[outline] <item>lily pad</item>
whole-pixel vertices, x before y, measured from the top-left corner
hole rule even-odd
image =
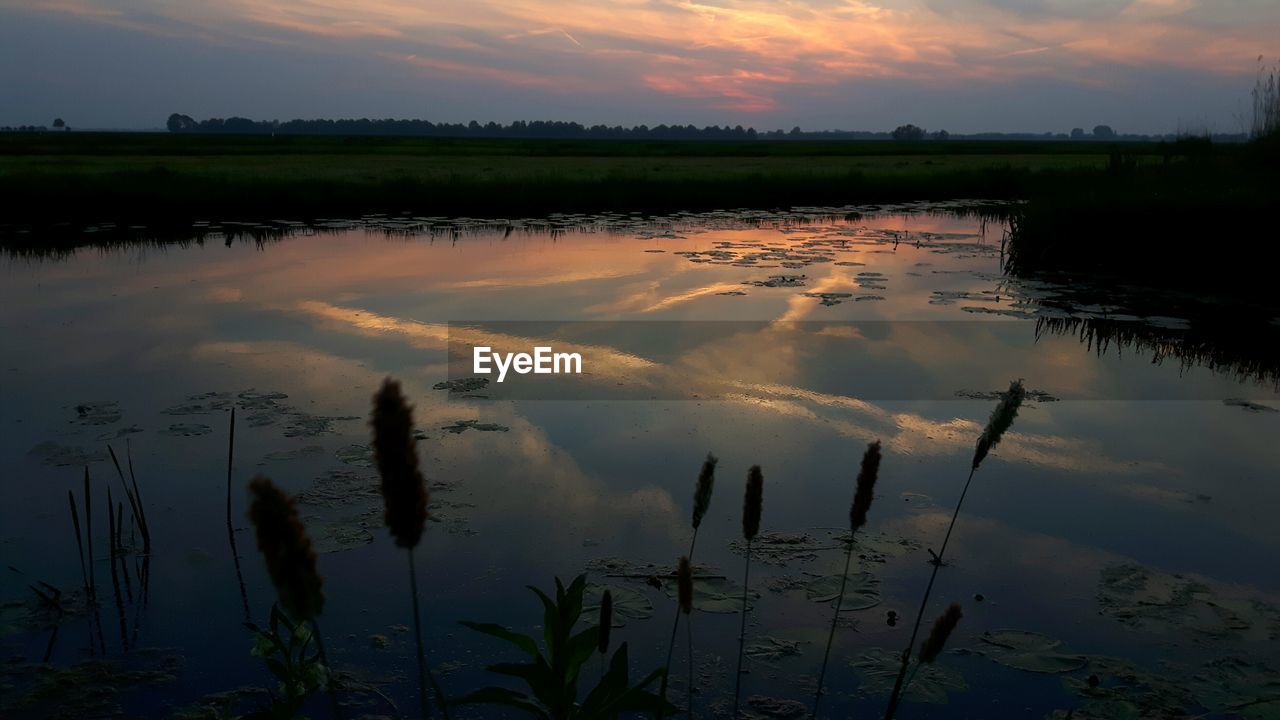
[[[1081,668],[1086,664],[1086,657],[1059,652],[1061,641],[1036,633],[1017,630],[997,630],[984,633],[981,638],[982,645],[974,651],[1004,666],[1030,672],[1047,673],[1067,672]]]
[[[612,596],[613,606],[614,627],[621,627],[625,624],[621,620],[643,620],[652,617],[654,610],[653,604],[643,593],[628,587],[617,585],[605,585],[591,584],[585,589],[583,611],[593,617],[598,617],[599,608],[605,589],[609,590]]]
[[[775,663],[785,658],[802,655],[799,641],[792,641],[764,635],[745,647],[744,653],[748,658],[764,662]]]
[[[861,680],[859,694],[880,698],[888,696],[893,690],[901,664],[901,652],[880,648],[871,648],[850,664]],[[936,663],[920,666],[914,678],[903,694],[903,698],[908,701],[933,704],[946,704],[950,693],[967,691],[968,685],[959,673]]]
[[[485,432],[508,432],[510,427],[493,423],[482,423],[474,419],[456,421],[450,425],[442,426],[442,429],[455,434],[459,434],[467,430],[475,430]]]
[[[62,445],[53,441],[47,441],[34,446],[27,454],[39,457],[44,464],[61,467],[85,465],[90,463],[104,461],[107,457],[106,453],[99,450],[86,450],[79,447]]]
[[[296,449],[276,451],[269,453],[264,456],[264,461],[282,461],[295,460],[303,457],[319,455],[323,453],[323,447],[315,445],[311,445]]]
[[[1213,711],[1231,715],[1237,715],[1246,720],[1277,720],[1280,716],[1280,671],[1261,663],[1235,657],[1215,659],[1208,663],[1192,679],[1191,686],[1198,701]]]
[[[853,611],[871,608],[880,604],[879,579],[869,572],[850,573],[844,589],[844,597],[841,607],[842,611]],[[839,575],[829,575],[814,579],[805,586],[806,597],[813,602],[830,603],[834,604],[840,593],[843,577]]]
[[[733,614],[741,611],[743,603],[743,588],[729,579],[699,579],[695,578],[693,582],[693,608],[707,613]],[[663,589],[670,598],[675,599],[677,592],[676,582],[664,583]],[[753,590],[747,593],[748,607],[750,609],[750,602],[759,598],[759,593]]]
[[[95,426],[111,424],[119,421],[123,415],[118,403],[114,401],[99,401],[78,404],[74,408],[76,415],[73,423],[85,426]]]
[[[345,464],[357,467],[368,468],[373,467],[373,452],[371,448],[365,445],[353,444],[338,449],[335,453],[337,459]]]

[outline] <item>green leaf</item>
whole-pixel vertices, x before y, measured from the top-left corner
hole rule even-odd
[[[459,624],[473,630],[499,638],[515,645],[531,657],[536,657],[539,653],[536,642],[532,637],[512,631],[500,625],[489,623],[480,623],[464,621]]]
[[[880,603],[879,579],[869,572],[849,574],[844,593],[844,599],[841,605],[842,611],[853,611],[871,608]],[[839,596],[843,577],[839,575],[827,575],[814,580],[805,585],[806,597],[815,602],[829,602],[834,603]]]
[[[454,706],[474,704],[490,704],[507,706],[520,710],[542,720],[551,720],[551,716],[541,707],[527,696],[523,694],[506,688],[496,687],[486,687],[473,692],[452,702]]]
[[[568,643],[565,661],[565,685],[576,681],[584,663],[593,656],[597,649],[600,631],[597,626],[587,628],[570,639]]]
[[[1004,666],[1030,672],[1047,673],[1068,672],[1082,667],[1087,663],[1084,656],[1063,653],[1058,650],[1063,642],[1032,632],[1005,629],[987,632],[981,637],[982,645],[974,651]]]
[[[544,640],[548,656],[554,658],[557,653],[557,639],[561,637],[559,608],[544,592],[533,586],[528,586],[540,599],[544,607]],[[557,587],[559,583],[557,578]]]

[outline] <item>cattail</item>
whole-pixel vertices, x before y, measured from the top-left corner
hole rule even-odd
[[[598,650],[601,655],[606,654],[608,649],[613,618],[613,600],[611,591],[606,589],[603,594],[600,607],[599,626]]]
[[[677,575],[678,597],[680,610],[686,615],[691,614],[693,599],[693,579],[691,563],[687,556],[681,556],[679,563]]]
[[[713,455],[708,453],[698,477],[694,500],[694,506],[692,522],[692,527],[697,531],[703,518],[708,510],[713,490],[715,468],[719,460]]]
[[[322,613],[324,602],[322,587],[323,581],[316,570],[316,555],[298,515],[295,501],[274,485],[271,479],[258,475],[249,484],[251,499],[249,516],[256,529],[258,547],[263,554],[269,574],[278,594],[282,606],[295,620],[313,620]]]
[[[762,512],[763,480],[762,470],[759,465],[753,465],[749,471],[744,499],[743,524],[743,538],[750,541],[758,534]]]
[[[428,495],[424,478],[419,470],[415,445],[412,409],[405,401],[398,381],[387,378],[373,400],[373,410],[370,424],[373,429],[373,446],[377,467],[382,480],[381,489],[385,504],[385,520],[398,547],[411,548],[417,545],[422,535],[427,515]]]
[[[877,480],[879,467],[881,459],[881,444],[879,440],[869,444],[862,460],[861,467],[858,475],[855,494],[850,512],[851,533],[866,524],[867,514],[874,498],[874,487]]]
[[[942,651],[948,638],[955,628],[963,615],[961,608],[958,604],[952,603],[942,615],[938,617],[932,627],[930,634],[922,646],[920,652],[920,662],[927,664],[932,663]]]
[[[994,410],[984,430],[977,443],[973,460],[972,466],[975,470],[991,449],[998,444],[1003,434],[1010,428],[1025,397],[1025,390],[1021,380],[1011,382],[1009,390],[1002,394],[1000,402]]]

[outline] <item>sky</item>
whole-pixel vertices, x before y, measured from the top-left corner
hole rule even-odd
[[[172,111],[198,118],[238,116],[259,119],[393,117],[449,121],[569,120],[613,125],[712,124],[773,128],[887,130],[904,123],[954,132],[1063,132],[1107,123],[1121,133],[1242,132],[1261,55],[1271,63],[1280,55],[1280,0],[437,0],[0,0],[0,125],[49,124],[59,116],[74,128],[158,129]]]

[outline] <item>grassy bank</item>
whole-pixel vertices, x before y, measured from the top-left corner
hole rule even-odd
[[[177,136],[160,134],[0,135],[0,192],[8,201],[5,223],[116,222],[156,225],[185,223],[197,219],[302,219],[380,212],[501,217],[543,215],[552,212],[661,211],[906,201],[964,197],[1002,199],[1025,196],[1032,187],[1070,181],[1105,169],[1112,147],[1085,143],[693,142],[476,140],[298,137]],[[1127,145],[1124,150],[1142,164],[1162,162],[1158,145]]]

